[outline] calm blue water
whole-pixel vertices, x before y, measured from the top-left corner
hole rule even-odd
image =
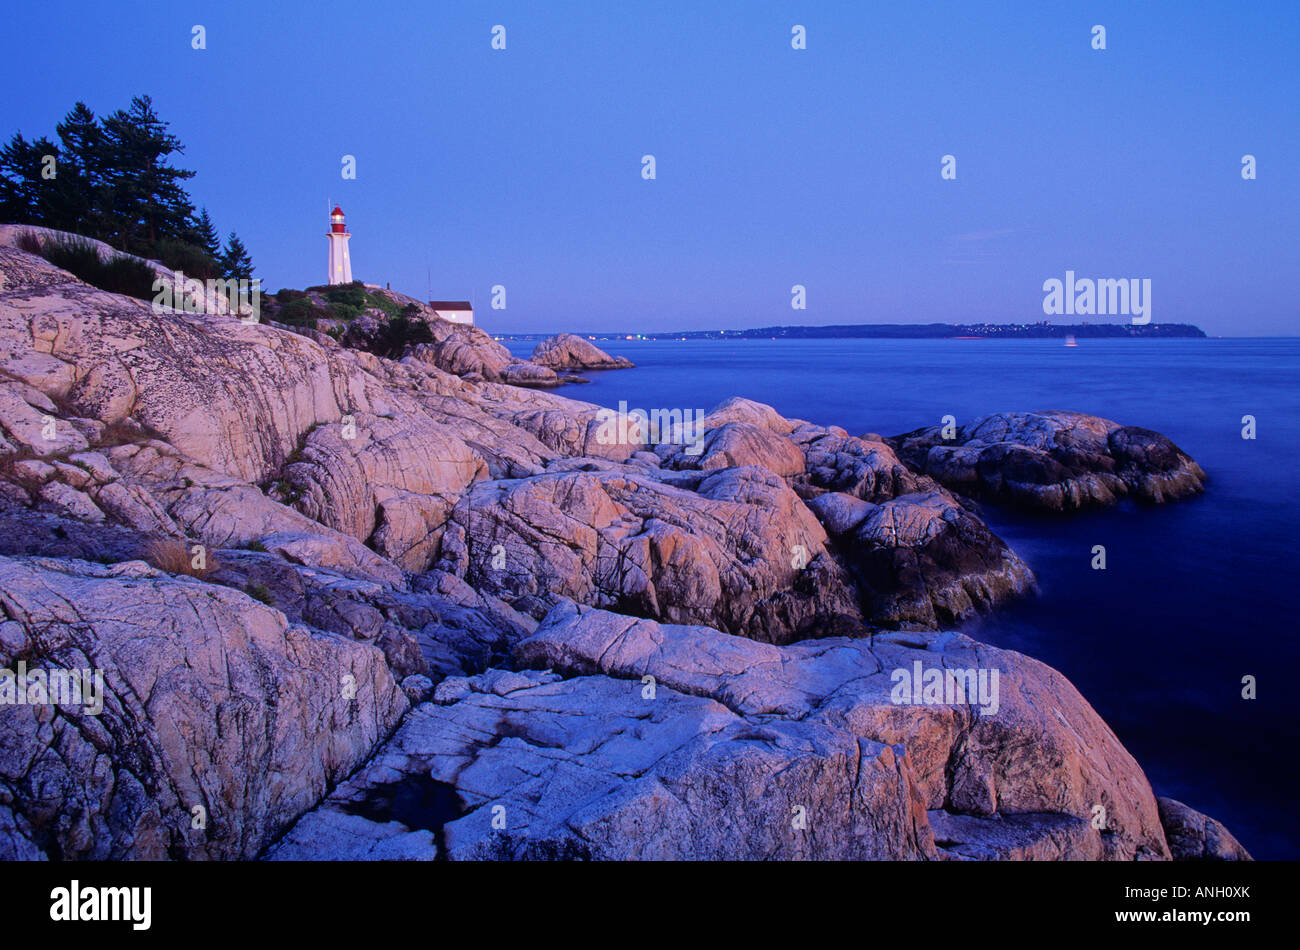
[[[1293,502],[1300,442],[1300,339],[1083,341],[1074,349],[1055,341],[864,340],[632,342],[600,345],[637,362],[636,370],[590,373],[592,384],[562,388],[562,394],[613,407],[625,399],[631,408],[707,408],[738,394],[771,404],[786,416],[890,435],[937,422],[947,413],[962,421],[999,410],[1074,409],[1161,431],[1196,458],[1212,479],[1204,497],[1159,508],[1123,508],[1069,517],[1024,516],[989,507],[985,515],[997,532],[1034,568],[1041,595],[969,625],[966,631],[981,640],[1027,653],[1061,670],[1104,717],[1144,768],[1158,794],[1172,796],[1221,820],[1257,858],[1300,858],[1300,818],[1294,805],[1300,685],[1287,678],[1300,667],[1300,648],[1291,598],[1299,586],[1300,507]],[[1106,545],[1108,570],[1091,570],[1091,547]],[[1242,440],[1241,417],[1256,416],[1258,439]],[[1257,677],[1258,699],[1241,699],[1241,678]],[[527,357],[533,344],[510,343],[513,353]]]

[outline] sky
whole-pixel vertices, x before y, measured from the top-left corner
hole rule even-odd
[[[329,204],[347,212],[354,277],[427,299],[472,299],[478,324],[493,332],[664,330],[835,323],[1024,322],[1043,320],[1044,282],[1073,270],[1078,277],[1151,279],[1151,322],[1194,322],[1213,335],[1294,335],[1300,330],[1300,1],[1214,2],[705,2],[256,2],[47,2],[7,5],[0,40],[0,136],[48,134],[77,99],[104,115],[146,92],[187,148],[179,163],[198,172],[189,189],[223,232],[239,232],[269,290],[324,281]],[[1257,178],[1242,179],[1242,155],[1255,155]],[[941,178],[943,155],[955,157],[956,179]],[[492,287],[505,287],[505,309],[491,310]],[[1106,27],[1106,50],[1093,49],[1093,26]],[[805,286],[806,309],[792,309],[793,286]],[[806,49],[792,49],[793,26],[806,28]],[[192,49],[193,26],[205,27],[206,49]],[[355,156],[356,179],[342,178],[344,155]],[[495,25],[505,26],[505,50],[491,48]],[[642,156],[654,155],[656,178],[644,179]]]

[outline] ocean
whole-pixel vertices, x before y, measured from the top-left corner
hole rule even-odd
[[[1257,339],[1084,340],[1072,348],[1057,340],[902,340],[598,341],[600,347],[637,363],[633,370],[585,373],[591,384],[561,387],[560,394],[614,408],[707,410],[734,394],[770,404],[785,416],[845,427],[851,434],[894,435],[953,416],[961,423],[997,411],[1060,409],[1077,410],[1162,432],[1198,461],[1210,477],[1207,492],[1194,499],[1154,508],[1125,503],[1115,509],[1064,516],[1026,515],[986,505],[985,520],[1035,569],[1040,593],[969,623],[962,629],[976,639],[1031,655],[1063,672],[1106,720],[1145,771],[1158,795],[1170,796],[1221,820],[1257,859],[1300,858],[1300,817],[1293,805],[1300,769],[1296,759],[1300,689],[1285,678],[1300,667],[1300,637],[1283,592],[1299,581],[1300,508],[1285,493],[1295,490],[1300,427],[1300,339]],[[1092,570],[1092,547],[1106,546],[1107,570]],[[1242,699],[1244,676],[1256,677],[1257,699]],[[1242,438],[1243,415],[1255,417],[1256,439]],[[526,358],[535,344],[511,341],[511,352]]]

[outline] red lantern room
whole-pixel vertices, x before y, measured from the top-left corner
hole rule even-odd
[[[335,206],[330,216],[331,224],[331,231],[335,233],[346,233],[346,228],[344,222],[344,215],[339,206]]]

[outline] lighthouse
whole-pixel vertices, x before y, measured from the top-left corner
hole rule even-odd
[[[328,284],[347,284],[353,281],[348,246],[349,234],[346,229],[344,215],[339,206],[335,206],[330,216],[330,230],[327,235],[329,243],[329,261]]]

